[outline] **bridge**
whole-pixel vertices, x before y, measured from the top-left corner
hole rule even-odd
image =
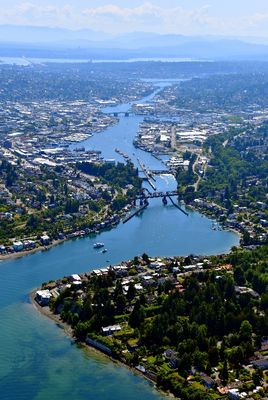
[[[136,196],[135,200],[135,204],[138,199],[140,203],[141,208],[143,204],[147,204],[145,205],[148,206],[148,199],[153,198],[162,198],[163,204],[166,205],[167,203],[167,198],[170,200],[173,205],[177,208],[184,214],[187,216],[189,215],[186,211],[179,206],[173,199],[173,197],[177,197],[178,195],[177,191],[155,192],[157,191],[151,193],[147,189],[145,193],[145,191],[141,194]]]
[[[134,200],[134,204],[136,205],[136,201],[139,200],[140,202],[139,206],[136,208],[131,212],[123,219],[123,223],[127,222],[135,216],[139,214],[145,209],[148,207],[149,203],[148,199],[153,198],[162,198],[163,204],[166,205],[167,203],[167,198],[170,198],[169,199],[173,205],[177,208],[184,214],[188,217],[189,214],[177,204],[175,202],[172,197],[177,196],[179,196],[178,195],[177,191],[156,192],[156,191],[152,193],[146,188],[145,188],[142,194],[136,196]]]
[[[127,117],[132,116],[130,115],[135,115],[135,113],[130,111],[121,111],[117,112],[104,112],[105,115],[110,115],[116,117],[122,116]]]
[[[168,169],[164,169],[162,170],[150,170],[150,173],[154,175],[166,175],[164,174],[174,175],[174,173],[172,173],[172,171]]]
[[[143,200],[153,198],[160,198],[169,197],[178,196],[178,192],[176,191],[157,192],[151,192],[147,191],[146,193],[142,193],[142,194],[136,196],[136,200]]]

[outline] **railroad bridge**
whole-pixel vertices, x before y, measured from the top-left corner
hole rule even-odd
[[[178,196],[178,192],[176,191],[157,192],[151,192],[147,191],[146,193],[142,193],[142,194],[136,196],[136,200],[143,200],[153,198],[160,198],[171,197]]]
[[[175,202],[172,197],[177,197],[179,192],[175,191],[151,192],[147,189],[148,190],[144,190],[144,192],[139,195],[137,195],[134,202],[136,203],[136,201],[140,201],[140,207],[143,209],[148,206],[149,202],[148,200],[152,198],[162,198],[162,201],[165,206],[167,203],[167,199],[169,199],[173,205],[181,211],[184,215],[189,216],[188,212],[181,208],[179,204],[175,203]],[[134,213],[136,214],[140,211],[138,211]]]

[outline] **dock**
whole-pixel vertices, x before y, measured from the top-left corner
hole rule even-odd
[[[125,153],[121,150],[117,148],[115,148],[115,152],[116,152],[122,156],[126,161],[131,161],[131,158]]]
[[[153,179],[155,182],[155,178],[154,178],[149,170],[147,170],[143,163],[137,158],[137,160],[140,166],[142,171],[147,179],[148,182],[154,191],[156,191],[156,188],[153,182],[152,183]]]
[[[123,220],[123,224],[127,222],[135,216],[139,214],[141,212],[146,208],[147,208],[147,207],[149,203],[147,202],[144,203],[144,204],[137,209],[136,209],[131,213],[124,218]]]
[[[171,196],[168,195],[167,197],[168,197],[173,205],[177,208],[184,214],[187,216],[188,216],[190,215],[177,204],[175,203]]]

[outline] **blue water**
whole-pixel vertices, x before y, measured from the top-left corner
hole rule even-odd
[[[64,64],[69,63],[123,63],[146,62],[168,62],[172,63],[176,62],[214,62],[211,60],[202,60],[187,58],[143,58],[119,59],[93,59],[95,60],[87,59],[74,59],[54,58],[50,58],[18,57],[0,57],[0,61],[4,64],[10,64],[24,66],[35,64],[58,63]]]
[[[108,358],[93,351],[88,352],[77,347],[56,324],[39,314],[29,301],[29,292],[43,282],[75,273],[89,271],[95,268],[117,263],[143,253],[166,256],[178,254],[185,255],[190,253],[201,254],[212,254],[225,252],[238,243],[238,236],[231,232],[223,231],[215,231],[211,229],[212,221],[196,212],[190,212],[188,217],[171,205],[163,206],[160,199],[150,200],[150,206],[140,215],[112,230],[106,231],[97,236],[69,241],[51,249],[21,258],[0,262],[0,400],[41,400],[45,399],[56,400],[130,400],[139,398],[147,400],[164,398],[148,382],[121,366],[112,362]],[[119,159],[119,155],[113,149],[117,147],[133,156],[134,162],[137,156],[148,166],[154,169],[163,168],[162,164],[148,153],[137,150],[132,146],[132,140],[138,128],[140,117],[122,117],[118,125],[109,129],[103,133],[97,134],[86,142],[86,147],[101,149],[106,157]],[[159,176],[156,185],[159,190],[175,189],[176,185],[173,176]],[[97,241],[104,242],[108,252],[104,254],[94,249],[92,244]]]

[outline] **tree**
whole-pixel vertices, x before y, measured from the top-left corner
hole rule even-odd
[[[193,359],[194,365],[202,371],[204,371],[208,363],[208,359],[207,354],[206,352],[202,352],[198,350],[196,351],[195,351],[193,355]]]
[[[143,253],[142,257],[143,261],[147,264],[149,264],[150,260],[149,261],[149,256],[145,253]]]
[[[249,322],[248,320],[244,320],[241,324],[239,332],[239,336],[241,341],[246,342],[251,342],[252,340],[252,326]]]
[[[37,229],[40,222],[40,217],[39,219],[36,215],[32,214],[31,214],[26,224],[26,226],[33,230],[36,230]]]
[[[268,293],[263,293],[261,297],[261,303],[260,305],[262,310],[267,310],[268,308]]]
[[[242,350],[241,346],[236,346],[231,349],[228,355],[228,358],[230,362],[231,363],[237,368],[241,363],[243,361],[244,357],[243,348]]]
[[[134,307],[132,312],[129,317],[129,325],[134,328],[139,328],[141,324],[144,321],[145,317],[145,313],[143,305],[142,307],[139,300],[137,300]]]
[[[214,346],[209,348],[208,353],[209,361],[212,366],[217,366],[219,361],[219,352],[217,346]]]
[[[66,182],[64,184],[64,191],[66,198],[68,194],[68,186]]]
[[[219,353],[220,359],[222,362],[225,358],[225,352],[226,348],[225,339],[224,337],[223,340],[222,340]]]
[[[115,301],[116,307],[118,312],[121,313],[123,312],[126,306],[126,296],[125,298],[124,294],[120,294],[116,297]]]
[[[228,381],[228,366],[226,358],[223,363],[223,365],[220,371],[220,377],[225,385]]]
[[[263,372],[259,369],[257,369],[257,370],[253,372],[252,376],[253,382],[255,386],[260,386],[262,382],[263,376]]]
[[[137,256],[135,256],[133,260],[134,265],[139,265],[140,261],[139,262],[139,257]]]
[[[188,353],[184,353],[181,358],[181,363],[180,361],[179,369],[181,370],[184,375],[186,375],[190,369],[192,364],[192,358],[190,354]]]
[[[203,324],[204,325],[199,325],[197,329],[197,343],[200,350],[206,351],[208,346],[208,342],[207,337],[208,336],[207,327]]]
[[[78,212],[79,208],[79,202],[76,200],[68,199],[70,200],[67,200],[65,207],[65,214],[74,213]]]
[[[136,294],[136,291],[134,282],[130,282],[127,294],[127,297],[128,301],[132,301],[134,298]]]
[[[53,194],[51,195],[49,200],[50,204],[54,204],[55,202],[55,197]]]
[[[121,210],[124,206],[126,206],[128,199],[127,201],[127,197],[122,194],[118,194],[114,199],[112,203],[111,202],[111,207],[113,211],[117,211]]]
[[[246,281],[245,279],[245,275],[243,269],[239,266],[234,269],[234,279],[237,284],[237,285],[242,286],[244,285]]]

